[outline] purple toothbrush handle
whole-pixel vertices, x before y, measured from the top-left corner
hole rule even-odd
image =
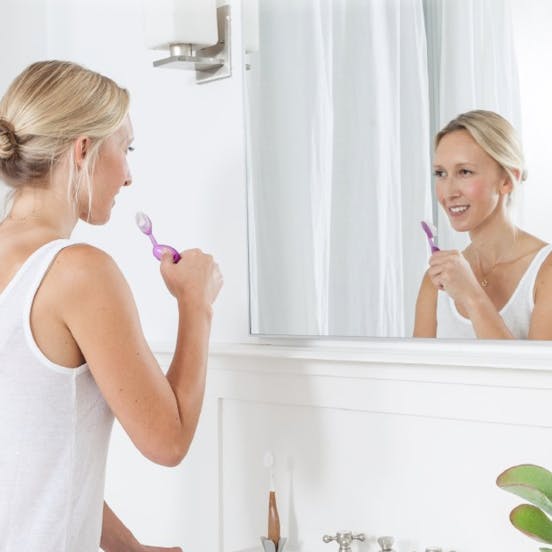
[[[161,244],[156,244],[153,248],[153,255],[159,260],[161,260],[164,253],[167,252],[171,253],[173,257],[173,263],[176,263],[180,261],[181,257],[177,250],[170,246]]]
[[[432,253],[434,253],[441,250],[440,249],[440,248],[435,245],[433,233],[431,229],[425,221],[421,221],[421,225],[425,234],[426,234],[427,240]]]

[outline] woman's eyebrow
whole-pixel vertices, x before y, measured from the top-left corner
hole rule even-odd
[[[476,164],[475,162],[471,161],[457,161],[451,166],[456,167],[464,165],[471,165],[475,166]],[[436,167],[442,167],[445,165],[438,163],[434,163],[433,166]]]

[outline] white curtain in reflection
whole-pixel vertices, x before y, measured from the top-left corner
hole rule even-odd
[[[488,109],[499,113],[509,120],[521,133],[520,96],[516,56],[513,35],[511,6],[509,0],[425,0],[428,42],[428,53],[432,95],[432,112],[435,130],[439,129],[458,114],[473,109]],[[439,243],[444,248],[464,249],[468,242],[468,236],[452,231],[446,215],[439,209],[438,213]],[[515,204],[520,209],[522,198],[518,191]]]
[[[419,221],[431,217],[430,140],[427,59],[422,0],[260,0],[260,50],[251,57],[251,71],[247,71],[249,122],[249,192],[251,252],[252,332],[273,334],[401,336],[411,334],[415,296],[428,258]]]

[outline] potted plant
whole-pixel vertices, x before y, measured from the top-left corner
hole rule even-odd
[[[501,488],[523,498],[532,504],[522,504],[513,509],[510,514],[510,521],[517,529],[532,538],[547,544],[552,544],[552,521],[549,516],[552,516],[552,472],[540,466],[529,464],[524,464],[508,468],[497,477],[497,485]],[[552,548],[540,548],[540,552],[552,552]]]

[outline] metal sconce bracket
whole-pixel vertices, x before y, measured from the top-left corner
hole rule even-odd
[[[201,84],[229,77],[231,76],[231,12],[229,4],[217,7],[218,30],[219,42],[212,46],[195,50],[193,44],[174,44],[170,46],[170,56],[153,62],[154,67],[165,67],[196,71],[196,84]]]

